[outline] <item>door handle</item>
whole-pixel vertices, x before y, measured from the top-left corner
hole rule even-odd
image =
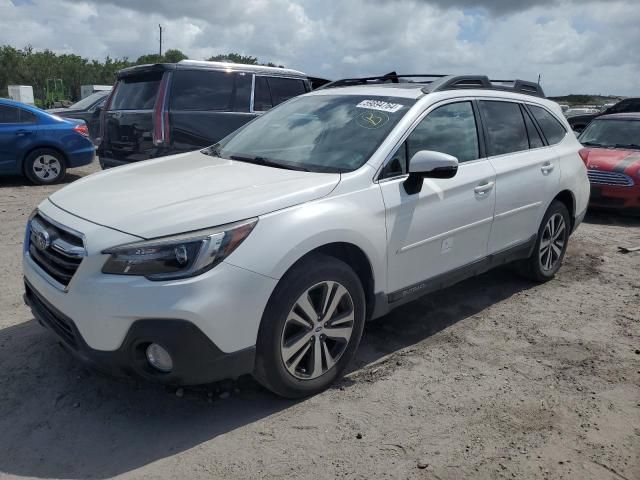
[[[542,165],[541,170],[544,175],[546,175],[552,172],[554,169],[555,168],[553,164],[549,162],[546,162],[546,163]]]
[[[483,184],[476,186],[474,189],[475,194],[479,196],[486,196],[493,188],[495,183],[492,180],[491,182],[487,182]]]
[[[30,135],[34,132],[27,130],[22,129],[17,131],[16,130],[16,135],[19,136],[25,136]]]

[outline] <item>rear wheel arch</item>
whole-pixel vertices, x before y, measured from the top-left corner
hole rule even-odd
[[[22,173],[26,175],[25,166],[26,159],[35,151],[41,149],[46,149],[55,151],[61,155],[61,157],[65,164],[64,166],[68,167],[69,164],[67,156],[63,150],[58,147],[54,145],[42,144],[43,145],[38,145],[31,148],[24,153],[21,159],[20,170]]]
[[[576,209],[576,200],[574,194],[569,190],[563,190],[554,197],[553,201],[558,201],[564,204],[568,211],[569,211],[571,224],[571,228],[572,230],[575,223]]]

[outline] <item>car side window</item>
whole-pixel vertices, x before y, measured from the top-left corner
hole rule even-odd
[[[417,152],[421,150],[431,150],[449,154],[455,156],[461,162],[474,160],[479,158],[479,146],[477,126],[471,102],[466,101],[448,104],[437,108],[428,114],[414,129],[403,143],[397,150],[382,170],[380,178],[388,178],[408,173],[408,161]]]
[[[0,124],[15,124],[19,123],[19,110],[18,108],[6,105],[0,105]]]
[[[484,100],[479,102],[483,118],[487,131],[489,139],[489,154],[493,156],[528,150],[529,148],[529,141],[523,117],[518,103],[498,101],[486,101]]]
[[[177,70],[174,75],[171,103],[171,110],[188,111],[230,111],[234,89],[235,74],[221,71],[187,70]]]
[[[550,146],[556,144],[562,141],[566,135],[567,132],[560,122],[550,113],[548,111],[541,107],[530,105],[529,107],[533,115],[541,129]]]
[[[528,113],[525,108],[521,106],[527,132],[529,140],[529,148],[533,149],[543,147],[544,143],[540,135]]]
[[[299,79],[271,77],[268,79],[273,105],[273,107],[293,97],[306,93],[304,81]]]
[[[253,107],[254,111],[266,111],[273,107],[273,103],[272,101],[268,83],[266,77],[256,76],[255,79],[254,102]]]
[[[471,161],[479,158],[479,143],[475,118],[471,101],[446,104],[430,112],[416,127],[407,138],[407,156],[409,160],[417,152],[423,150],[430,150],[444,153],[455,156],[461,162]]]

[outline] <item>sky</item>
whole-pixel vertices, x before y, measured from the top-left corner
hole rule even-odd
[[[331,79],[382,74],[395,70],[399,73],[484,74],[492,78],[537,80],[539,73],[547,96],[580,93],[640,96],[640,0],[222,0],[0,0],[0,45],[28,46],[103,60],[106,56],[135,58],[158,50],[158,24],[163,24],[163,49],[177,48],[195,60],[223,53],[236,52]]]

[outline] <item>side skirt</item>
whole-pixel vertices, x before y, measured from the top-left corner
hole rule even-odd
[[[527,258],[532,254],[538,235],[533,235],[530,239],[523,243],[495,253],[449,272],[444,273],[394,292],[387,295],[380,293],[376,294],[374,311],[371,318],[377,318],[386,314],[396,307],[414,300],[422,296],[448,287],[469,278],[479,275],[499,266],[518,260]]]

